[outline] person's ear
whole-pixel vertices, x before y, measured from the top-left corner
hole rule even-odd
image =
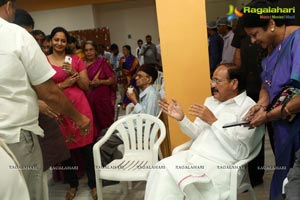
[[[152,80],[153,80],[151,76],[149,76],[149,77],[148,81],[149,79],[149,84],[152,84]]]
[[[272,19],[270,19],[269,24],[269,28],[271,31],[272,32],[276,31],[275,30],[276,24],[274,20]]]
[[[238,86],[239,83],[237,79],[233,79],[231,83],[231,85],[234,91],[235,90],[239,87]]]

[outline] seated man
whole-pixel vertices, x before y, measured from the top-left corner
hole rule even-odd
[[[262,127],[249,129],[249,127],[239,126],[228,128],[221,128],[224,124],[243,120],[241,119],[255,103],[251,98],[247,97],[241,73],[237,66],[230,64],[222,64],[217,67],[214,73],[211,81],[212,97],[208,97],[203,105],[197,104],[192,105],[189,110],[190,115],[197,116],[193,124],[185,115],[182,109],[175,99],[172,103],[164,102],[159,103],[164,113],[177,120],[183,132],[194,141],[190,149],[179,153],[160,161],[155,169],[151,171],[147,183],[145,197],[146,200],[180,200],[184,199],[211,200],[221,200],[229,198],[230,188],[230,166],[234,165],[237,161],[247,158],[260,143],[263,136],[264,132]]]
[[[132,101],[135,106],[132,112],[132,114],[144,113],[156,116],[158,115],[160,110],[158,104],[159,99],[160,101],[160,96],[158,92],[154,89],[153,84],[157,78],[158,74],[157,70],[154,67],[146,65],[142,65],[138,70],[136,74],[136,84],[140,90],[139,99],[136,95],[136,92],[131,93],[127,93],[128,98]],[[103,166],[105,166],[115,159],[122,158],[122,154],[117,149],[118,145],[123,144],[123,142],[118,133],[114,133],[110,138],[101,148],[101,161]]]

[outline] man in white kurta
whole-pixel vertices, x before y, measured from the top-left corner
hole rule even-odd
[[[164,102],[159,103],[164,112],[178,121],[183,132],[194,141],[190,149],[179,153],[160,161],[155,168],[150,174],[147,182],[145,199],[150,200],[180,200],[184,199],[211,200],[217,200],[228,199],[230,190],[230,166],[234,165],[237,161],[247,158],[259,144],[264,133],[262,127],[249,129],[249,127],[238,126],[224,129],[222,126],[227,123],[241,121],[243,117],[255,103],[252,99],[248,97],[244,91],[244,87],[239,69],[235,66],[226,64],[218,67],[214,72],[211,84],[213,96],[206,99],[204,105],[196,104],[191,106],[189,113],[197,118],[192,123],[184,114],[182,109],[175,99],[172,103]]]

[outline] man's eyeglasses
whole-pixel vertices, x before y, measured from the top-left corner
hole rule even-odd
[[[213,83],[218,85],[227,80],[229,79],[222,79],[212,78],[211,80],[211,84],[213,84]]]
[[[150,77],[148,75],[137,74],[136,76],[137,78]]]

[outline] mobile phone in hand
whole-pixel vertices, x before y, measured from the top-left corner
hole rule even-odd
[[[65,58],[64,62],[70,64],[72,64],[72,57],[68,56],[65,56]]]

